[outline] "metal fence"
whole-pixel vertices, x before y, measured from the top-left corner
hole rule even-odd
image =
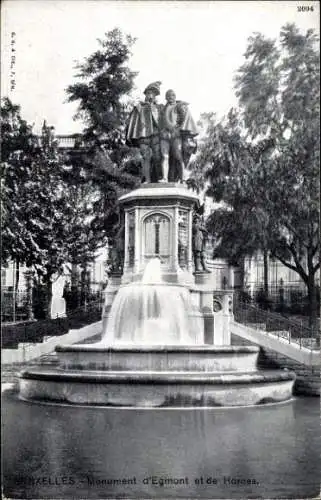
[[[54,319],[50,319],[37,321],[30,321],[13,324],[7,324],[2,326],[2,348],[17,348],[19,343],[35,343],[42,342],[49,337],[62,335],[66,333],[71,329],[76,329],[100,320],[101,319],[103,302],[99,299],[98,301],[89,303],[71,312],[65,317],[60,316]]]
[[[244,302],[237,302],[234,307],[234,317],[235,321],[244,324],[261,331],[264,331],[268,334],[272,334],[286,341],[290,344],[294,344],[307,348],[311,350],[320,349],[320,330],[314,331],[306,325],[306,322],[302,320],[292,320],[280,314],[267,310],[263,310],[248,303]]]
[[[45,314],[45,294],[41,293],[33,294],[33,298],[31,299],[26,291],[21,291],[15,292],[11,289],[1,289],[1,323],[17,323],[30,320],[34,316],[38,319],[43,319]],[[77,291],[77,293],[70,292],[64,297],[66,301],[66,310],[67,314],[93,302],[103,301],[103,291],[93,291],[89,290],[84,293]]]
[[[23,291],[14,292],[13,290],[3,289],[5,290],[1,290],[1,322],[16,322],[23,321],[28,319],[28,299],[27,292]]]
[[[309,310],[308,292],[305,284],[301,281],[296,281],[284,283],[282,281],[278,283],[269,283],[268,291],[268,295],[266,298],[264,291],[263,284],[253,283],[248,283],[246,288],[243,293],[248,295],[252,301],[260,305],[266,302],[271,309],[278,311],[288,311],[294,314],[308,314]],[[320,288],[317,284],[317,299],[320,305]]]

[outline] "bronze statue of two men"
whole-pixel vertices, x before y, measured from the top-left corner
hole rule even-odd
[[[144,89],[145,101],[138,104],[134,107],[130,115],[126,132],[126,141],[129,146],[138,147],[142,158],[142,170],[144,182],[184,182],[184,170],[188,165],[191,155],[196,152],[197,145],[195,138],[198,133],[196,125],[191,115],[186,102],[176,100],[176,96],[174,90],[168,90],[165,96],[167,104],[158,104],[156,99],[160,92],[161,82],[153,82]]]

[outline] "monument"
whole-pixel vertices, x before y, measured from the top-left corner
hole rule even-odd
[[[196,152],[196,143],[195,138],[198,134],[198,129],[189,110],[187,102],[176,100],[176,94],[171,88],[165,93],[166,103],[162,104],[157,103],[157,97],[160,93],[161,82],[157,81],[148,85],[144,91],[145,100],[134,106],[129,119],[126,134],[127,145],[139,148],[142,159],[142,166],[143,182],[148,183],[152,180],[156,182],[183,182],[184,170],[187,166],[191,155]]]
[[[206,230],[199,215],[199,201],[197,195],[184,185],[184,171],[191,154],[196,151],[197,130],[187,104],[177,100],[173,90],[166,91],[166,104],[158,104],[156,100],[160,93],[160,82],[154,82],[145,88],[145,100],[134,107],[129,119],[126,135],[127,143],[139,149],[142,159],[142,183],[140,187],[120,197],[121,218],[118,238],[113,250],[113,268],[106,294],[101,341],[95,344],[61,345],[56,348],[59,361],[59,368],[35,367],[22,373],[20,380],[20,396],[26,399],[92,405],[146,407],[197,407],[254,405],[291,399],[295,375],[284,371],[260,371],[257,367],[259,348],[252,346],[231,346],[229,325],[232,315],[232,291],[225,288],[219,290],[213,285],[212,274],[207,267],[205,254]]]

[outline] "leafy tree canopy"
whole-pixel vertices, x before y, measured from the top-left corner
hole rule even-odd
[[[13,104],[9,99],[4,98],[1,109],[2,161],[1,165],[2,173],[2,261],[14,260],[36,269],[38,275],[48,282],[53,274],[59,270],[63,263],[72,262],[76,253],[78,261],[86,256],[87,260],[92,259],[97,247],[97,242],[93,241],[91,232],[92,202],[88,202],[88,190],[85,184],[76,182],[74,175],[70,176],[69,169],[60,152],[51,127],[44,125],[40,139],[33,133],[32,128],[21,116],[19,106]],[[83,191],[79,197],[79,189]]]
[[[57,250],[56,245],[60,246],[59,239],[61,231],[59,220],[62,216],[63,200],[56,192],[59,177],[60,161],[55,149],[47,147],[45,136],[41,141],[33,134],[31,126],[21,117],[19,106],[12,104],[10,100],[5,97],[1,110],[1,129],[3,142],[1,167],[2,171],[2,259],[6,261],[10,259],[25,263],[29,266],[35,265],[39,270],[46,267],[50,259],[49,254],[54,254]]]
[[[93,227],[99,232],[111,238],[116,234],[119,220],[118,205],[118,197],[126,191],[139,184],[140,174],[140,159],[137,153],[126,146],[125,141],[125,128],[129,110],[130,94],[134,85],[135,72],[131,71],[128,65],[131,54],[131,48],[135,40],[129,35],[125,35],[117,28],[105,34],[104,40],[98,40],[99,49],[85,59],[83,63],[78,64],[76,77],[78,81],[67,88],[68,101],[73,102],[78,102],[78,110],[75,117],[83,120],[85,126],[83,134],[85,140],[89,146],[87,153],[82,159],[88,181],[92,183],[97,194],[93,207],[94,218]]]
[[[213,113],[202,116],[205,138],[199,149],[197,168],[204,173],[208,184],[207,193],[216,201],[222,201],[226,209],[223,218],[218,222],[220,213],[211,215],[208,223],[211,230],[222,237],[222,250],[228,238],[231,255],[249,254],[259,249],[268,250],[270,254],[298,273],[307,285],[311,302],[311,308],[315,310],[315,274],[319,268],[319,182],[319,87],[319,55],[316,35],[309,29],[304,35],[293,25],[286,25],[281,29],[279,40],[271,40],[256,32],[249,39],[244,63],[238,70],[235,79],[236,94],[239,100],[239,108],[231,110],[223,120],[218,121]]]

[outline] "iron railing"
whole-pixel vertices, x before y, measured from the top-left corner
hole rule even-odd
[[[37,321],[31,321],[18,324],[8,324],[2,326],[2,348],[17,348],[19,343],[38,343],[42,342],[49,337],[62,335],[66,333],[71,329],[77,329],[97,321],[101,320],[103,302],[101,300],[89,303],[73,311],[64,317],[60,316],[56,318]]]
[[[247,283],[247,287],[242,293],[248,297],[252,302],[260,307],[264,307],[264,305],[277,312],[286,312],[293,314],[308,315],[309,311],[308,291],[306,285],[301,281],[294,281],[292,282],[287,282],[281,285],[276,283],[269,283],[268,290],[268,296],[266,297],[263,286],[262,284],[254,283]],[[320,306],[320,288],[317,284],[317,301]]]
[[[306,326],[305,322],[301,321],[295,321],[276,313],[267,310],[263,310],[248,303],[240,303],[240,302],[234,305],[234,317],[235,321],[275,336],[279,339],[285,340],[290,344],[295,344],[300,346],[300,350],[303,347],[313,350],[320,349],[320,330],[314,330]]]
[[[30,318],[30,314],[35,315],[37,319],[42,320],[41,313],[44,309],[44,295],[39,293],[34,295],[32,299],[31,299],[26,291],[17,291],[17,292],[3,288],[1,291],[1,324],[8,323],[27,322]],[[77,310],[92,302],[103,301],[103,291],[93,291],[90,289],[83,293],[78,289],[76,293],[72,291],[68,292],[64,297],[66,302],[66,312],[68,316]]]
[[[13,292],[15,291],[3,289],[1,292],[1,322],[17,322],[22,321],[27,319],[28,315],[28,297],[27,292],[23,291]]]

